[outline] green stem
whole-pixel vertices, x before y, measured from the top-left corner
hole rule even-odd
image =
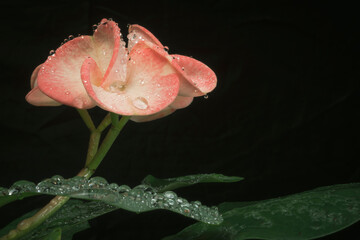
[[[108,127],[111,123],[111,113],[108,113],[99,125],[97,129],[97,131],[101,132],[105,130],[107,126]]]
[[[118,122],[114,122],[108,133],[104,139],[99,149],[98,148],[101,133],[111,122],[111,117],[109,113],[96,130],[90,116],[86,110],[79,110],[80,115],[91,132],[87,157],[87,167],[83,168],[77,175],[89,179],[102,161],[122,129],[130,118],[129,116],[123,116]],[[57,196],[33,216],[22,221],[18,224],[16,229],[11,230],[8,234],[0,238],[0,240],[14,240],[24,236],[28,233],[36,228],[63,206],[70,198],[66,196]]]
[[[91,117],[86,109],[77,109],[77,110],[79,113],[84,122],[91,132],[96,130],[96,128],[91,118]]]
[[[87,166],[88,167],[90,171],[95,171],[111,147],[114,142],[121,131],[122,129],[130,118],[130,116],[123,116],[118,122],[114,122],[106,136],[103,141],[100,147],[92,160]]]
[[[99,144],[101,135],[101,132],[100,132],[96,130],[90,134],[89,143],[89,145],[87,154],[85,166],[87,166],[94,157],[98,149]]]

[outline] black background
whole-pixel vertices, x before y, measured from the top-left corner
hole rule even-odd
[[[359,64],[359,19],[356,7],[343,1],[335,3],[315,1],[311,3],[245,1],[71,1],[14,1],[1,3],[1,36],[0,43],[1,91],[0,98],[1,106],[0,185],[8,188],[15,180],[24,179],[36,182],[56,174],[71,178],[82,168],[87,149],[88,131],[74,109],[67,107],[33,107],[23,100],[30,88],[29,81],[33,69],[45,60],[50,50],[56,49],[68,35],[92,34],[92,25],[98,23],[104,16],[118,22],[123,34],[127,35],[127,24],[137,23],[149,29],[173,53],[191,56],[205,63],[214,70],[218,78],[218,86],[206,99],[199,97],[188,107],[162,119],[146,123],[129,122],[96,173],[111,182],[135,186],[148,174],[163,178],[200,173],[218,173],[246,177],[243,182],[228,184],[204,184],[177,191],[179,195],[192,200],[199,200],[208,205],[215,205],[225,201],[249,201],[266,199],[299,192],[327,185],[360,181],[359,152],[360,117]],[[119,210],[91,221],[92,228],[76,235],[75,239],[159,239],[179,231],[195,221],[169,212],[157,211],[139,215]],[[34,207],[41,207],[50,197],[38,197],[13,203],[0,211],[0,227]],[[358,233],[358,225],[322,239],[346,239]],[[98,108],[90,111],[97,123],[106,113]]]

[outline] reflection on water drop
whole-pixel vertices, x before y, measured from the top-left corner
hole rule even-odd
[[[143,110],[147,109],[148,107],[148,103],[146,99],[142,97],[137,97],[137,98],[133,100],[133,105],[137,108]]]
[[[206,95],[208,94],[204,95],[204,99],[208,99],[208,95]]]
[[[174,192],[170,191],[166,191],[164,194],[165,197],[168,198],[176,198],[177,196]]]
[[[119,81],[116,81],[112,83],[108,88],[109,91],[112,92],[119,93],[125,90],[125,86],[123,82]]]
[[[71,93],[68,91],[66,91],[65,94],[68,95]]]

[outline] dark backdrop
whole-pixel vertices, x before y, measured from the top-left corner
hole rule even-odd
[[[154,33],[174,53],[192,56],[204,62],[214,70],[218,78],[218,86],[207,99],[197,98],[190,107],[176,112],[168,117],[148,123],[128,123],[96,174],[119,184],[137,185],[148,173],[164,178],[197,173],[219,173],[246,177],[241,183],[201,185],[177,191],[179,195],[211,205],[226,201],[248,201],[265,199],[303,191],[327,185],[360,181],[359,152],[360,93],[359,88],[359,18],[355,7],[344,2],[330,3],[300,3],[245,1],[146,1],[64,1],[10,1],[1,3],[1,37],[0,42],[1,90],[0,99],[1,105],[0,186],[9,187],[15,180],[24,179],[36,182],[56,174],[66,177],[74,176],[83,165],[88,141],[88,131],[74,109],[65,106],[53,108],[31,106],[23,98],[30,89],[29,79],[33,69],[47,58],[50,50],[56,49],[68,35],[92,34],[92,26],[104,17],[111,18],[118,22],[123,34],[127,35],[127,24],[136,23],[144,26]],[[177,232],[195,221],[164,211],[157,211],[138,215],[120,210],[91,221],[92,228],[76,235],[75,239],[157,239]],[[41,207],[50,197],[37,197],[10,204],[7,208],[0,210],[0,227],[35,206]],[[324,239],[347,239],[359,229],[359,224],[346,230]],[[98,123],[105,113],[98,108],[91,111]]]

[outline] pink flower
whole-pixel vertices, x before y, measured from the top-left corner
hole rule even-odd
[[[169,115],[177,109],[187,107],[196,96],[203,96],[214,89],[217,81],[216,76],[212,70],[204,64],[192,58],[180,55],[169,55],[159,40],[146,29],[138,25],[131,25],[129,29],[128,44],[126,48],[117,24],[111,20],[103,19],[100,23],[92,36],[81,36],[73,39],[60,46],[54,54],[50,55],[46,61],[35,69],[31,77],[31,85],[32,89],[25,98],[30,103],[37,106],[57,106],[63,104],[82,109],[86,109],[98,106],[108,111],[123,115],[132,116],[131,120],[139,122],[149,121]]]

